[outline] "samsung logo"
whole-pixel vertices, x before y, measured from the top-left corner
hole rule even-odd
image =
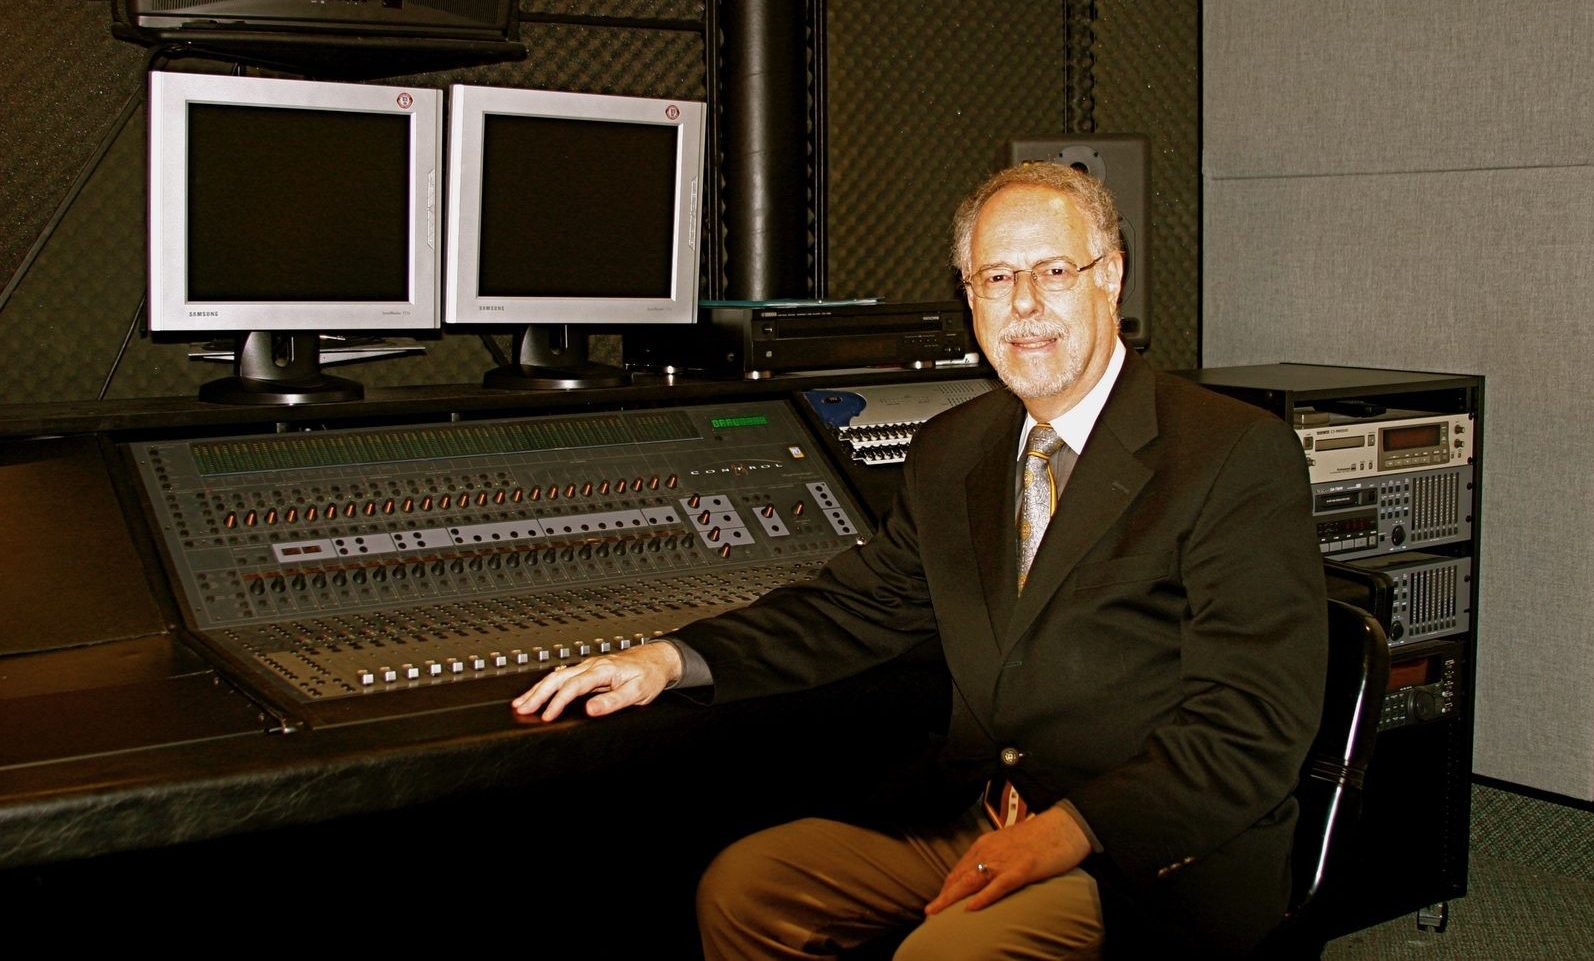
[[[220,315],[218,311],[188,311],[188,317],[216,317]]]
[[[505,307],[501,306],[479,305],[478,308],[479,311],[496,311],[501,312],[505,310]]]

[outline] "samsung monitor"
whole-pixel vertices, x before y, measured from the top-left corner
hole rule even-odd
[[[322,373],[320,334],[385,335],[439,328],[441,260],[438,194],[442,163],[442,92],[434,89],[194,73],[152,72],[149,79],[149,328],[152,334],[235,337],[234,376],[205,384],[200,397],[217,402],[288,404],[357,399],[364,394],[358,383]]]
[[[698,303],[700,192],[704,154],[705,106],[700,102],[457,85],[450,88],[445,324],[513,325],[515,345],[513,362],[486,373],[485,386],[512,389],[565,389],[622,385],[630,379],[623,369],[593,362],[586,351],[591,325],[688,324],[696,321]]]

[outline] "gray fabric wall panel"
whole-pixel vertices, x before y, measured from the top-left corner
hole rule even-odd
[[[1476,373],[1487,378],[1474,771],[1484,775],[1584,800],[1594,798],[1594,473],[1594,446],[1585,426],[1594,414],[1594,334],[1585,321],[1594,300],[1594,97],[1589,87],[1594,5],[1568,0],[1515,9],[1501,22],[1498,5],[1440,0],[1394,5],[1372,1],[1326,8],[1298,3],[1287,18],[1257,3],[1207,3],[1204,27],[1203,351],[1207,367],[1286,361]]]
[[[1585,427],[1594,399],[1588,388],[1594,331],[1582,320],[1594,298],[1594,171],[1587,167],[1428,174],[1212,181],[1207,187],[1205,356],[1208,367],[1283,361],[1476,373],[1486,376],[1484,503],[1479,603],[1475,770],[1481,774],[1585,799],[1594,791],[1594,725],[1586,706],[1594,701],[1594,619],[1587,602],[1594,579],[1594,446]],[[1512,256],[1508,238],[1534,238],[1525,256]]]
[[[1594,4],[1576,0],[1504,5],[1496,0],[1307,3],[1272,0],[1215,0],[1204,5],[1204,168],[1209,177],[1226,178],[1578,164],[1594,162],[1594,126],[1587,121],[1594,98]]]

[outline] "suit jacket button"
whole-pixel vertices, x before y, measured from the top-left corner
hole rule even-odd
[[[1000,754],[1000,758],[1003,765],[1010,767],[1016,766],[1024,755],[1016,747],[1005,747]]]

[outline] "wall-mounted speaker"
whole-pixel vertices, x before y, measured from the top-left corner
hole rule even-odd
[[[1128,346],[1142,351],[1150,344],[1149,290],[1150,276],[1148,201],[1149,197],[1148,140],[1145,136],[1128,134],[1093,134],[1080,136],[1015,139],[1008,142],[1007,165],[1047,161],[1067,164],[1088,173],[1105,183],[1115,196],[1118,205],[1125,262],[1125,274],[1119,302],[1121,335]]]

